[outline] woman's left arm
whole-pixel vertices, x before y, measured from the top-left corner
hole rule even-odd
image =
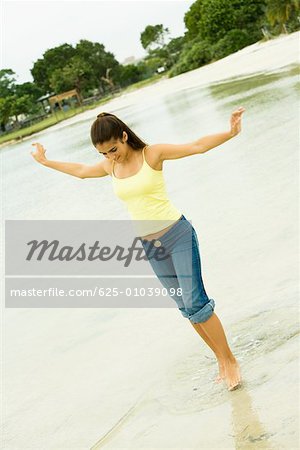
[[[231,114],[230,125],[230,130],[226,132],[205,136],[196,141],[186,144],[173,145],[171,144],[156,144],[151,146],[152,151],[156,151],[161,161],[180,158],[197,154],[204,153],[224,143],[240,133],[241,129],[241,117],[245,110],[242,106]]]

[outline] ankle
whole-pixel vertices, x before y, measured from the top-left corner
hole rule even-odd
[[[236,358],[232,355],[231,355],[227,357],[226,362],[232,364],[236,364],[237,362]]]
[[[218,358],[219,361],[224,364],[228,363],[231,364],[236,364],[237,362],[237,361],[233,354],[231,352],[230,354],[226,354],[219,357]]]

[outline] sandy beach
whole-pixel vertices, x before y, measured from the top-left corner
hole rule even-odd
[[[263,43],[255,44],[210,65],[116,98],[101,108],[113,112],[123,111],[134,121],[137,111],[148,108],[148,116],[138,124],[144,132],[155,119],[159,134],[185,140],[194,132],[196,114],[201,115],[201,133],[227,122],[232,105],[242,101],[247,113],[242,134],[218,150],[172,162],[165,168],[171,199],[191,218],[199,236],[205,284],[210,296],[216,300],[216,312],[222,321],[231,347],[240,364],[244,382],[241,389],[229,393],[224,384],[214,384],[217,365],[212,353],[176,308],[123,309],[79,308],[8,308],[3,310],[4,412],[5,450],[27,449],[44,450],[154,449],[195,450],[238,450],[242,449],[299,450],[299,309],[297,301],[299,292],[297,240],[298,236],[298,127],[296,91],[299,80],[294,70],[299,61],[299,32]],[[123,209],[112,196],[111,187],[98,180],[78,180],[36,165],[29,158],[28,141],[3,149],[7,175],[6,217],[10,219],[74,219],[125,218]],[[53,159],[94,161],[87,129],[97,110],[91,110],[38,134]],[[238,82],[249,77],[255,81],[241,86]],[[227,91],[227,80],[232,90]]]

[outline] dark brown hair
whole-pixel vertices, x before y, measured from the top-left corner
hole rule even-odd
[[[97,116],[97,118],[92,125],[90,134],[93,145],[101,144],[105,142],[109,141],[113,138],[123,140],[123,130],[127,133],[128,137],[127,144],[135,150],[139,150],[143,149],[147,144],[142,140],[123,122],[119,118],[112,114],[103,112]]]

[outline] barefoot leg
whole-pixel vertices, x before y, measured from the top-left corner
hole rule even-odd
[[[202,338],[211,349],[214,353],[217,359],[218,364],[219,368],[219,373],[216,378],[214,382],[219,383],[224,379],[225,379],[225,366],[222,357],[222,355],[218,353],[218,348],[201,327],[201,323],[193,324],[195,323],[190,322],[196,331]]]
[[[228,344],[223,327],[219,319],[214,312],[211,317],[205,322],[193,324],[195,329],[213,350],[221,364],[221,365],[224,370],[223,375],[225,375],[225,379],[229,390],[237,389],[241,382],[241,378],[239,365],[231,351]]]

